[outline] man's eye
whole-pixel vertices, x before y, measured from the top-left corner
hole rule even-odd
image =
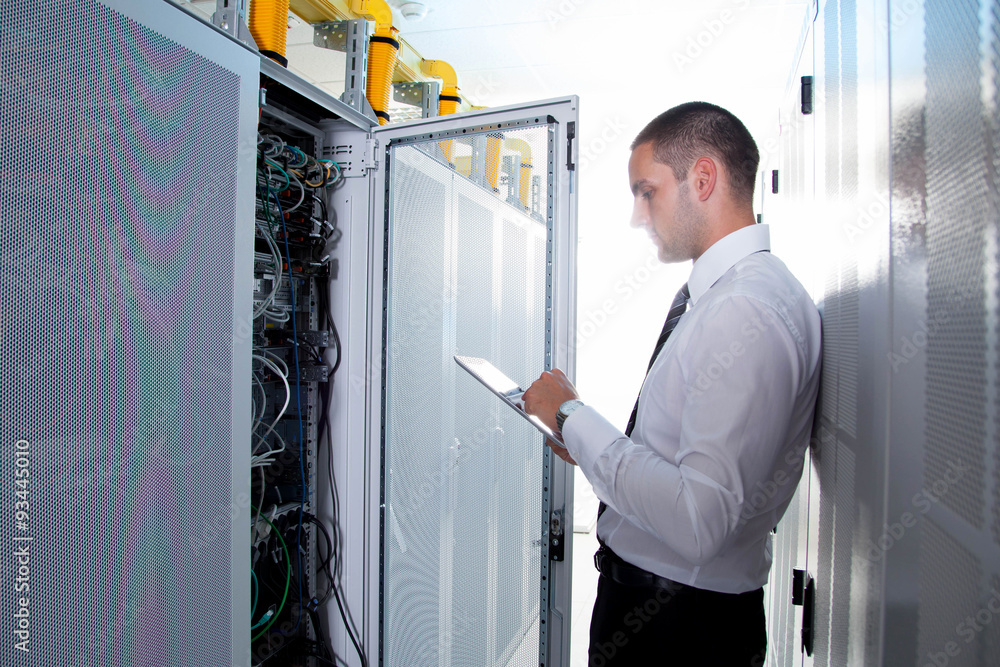
[[[652,195],[652,191],[644,191],[641,196],[645,199],[647,200],[651,199]]]

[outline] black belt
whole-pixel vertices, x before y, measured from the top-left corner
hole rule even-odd
[[[609,548],[602,545],[594,555],[595,566],[600,573],[615,582],[625,586],[663,589],[672,593],[676,593],[691,587],[647,571],[623,560]]]

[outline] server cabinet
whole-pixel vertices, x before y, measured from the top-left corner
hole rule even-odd
[[[772,633],[796,634],[804,611],[810,650],[772,651],[771,664],[842,665],[994,665],[1000,658],[1000,625],[996,624],[1000,559],[995,518],[1000,510],[995,483],[999,462],[996,381],[998,187],[995,168],[998,5],[994,2],[830,2],[816,2],[808,28],[813,34],[815,147],[801,166],[785,151],[783,168],[815,174],[813,215],[823,271],[824,369],[807,489],[808,539],[804,548],[777,539],[770,606]],[[789,607],[783,588],[791,574],[778,564],[802,560],[815,585],[804,607]],[[774,202],[794,193],[769,194],[769,208],[780,211]],[[780,614],[796,608],[794,628]]]
[[[259,307],[254,248],[254,158],[262,126],[298,138],[320,157],[338,162],[344,178],[323,197],[340,239],[330,244],[329,306],[341,334],[342,368],[335,377],[327,409],[301,414],[310,439],[327,411],[331,446],[299,463],[318,519],[336,527],[343,614],[331,603],[323,623],[340,658],[359,665],[346,628],[356,629],[371,664],[411,664],[417,650],[425,664],[560,664],[568,658],[571,486],[566,465],[551,458],[538,437],[455,372],[447,352],[486,355],[525,384],[550,365],[573,371],[575,236],[575,99],[553,100],[373,131],[371,121],[236,40],[167,3],[68,0],[58,3],[21,3],[2,12],[2,78],[10,95],[0,125],[8,151],[0,192],[11,220],[3,226],[0,278],[3,363],[12,387],[0,397],[5,464],[14,492],[1,501],[10,518],[0,530],[16,567],[0,570],[6,591],[30,575],[30,596],[3,596],[4,628],[26,639],[3,648],[4,664],[252,665],[275,656],[283,641],[251,653],[250,528],[257,488],[251,494],[251,340],[260,336],[251,314]],[[317,564],[312,538],[302,540],[302,569]],[[279,640],[298,632],[282,625]]]
[[[4,378],[0,401],[0,467],[3,471],[0,575],[4,665],[241,665],[250,662],[248,504],[249,500],[250,350],[244,330],[251,307],[251,234],[243,223],[251,215],[259,58],[165,3],[69,1],[12,3],[0,10],[0,79],[4,91],[0,127],[4,150],[0,175],[4,220],[0,228],[0,366]]]
[[[762,161],[762,220],[772,228],[772,251],[786,263],[816,300],[819,296],[820,275],[824,274],[817,257],[801,252],[813,243],[821,224],[815,208],[815,172],[813,161],[816,137],[815,114],[802,112],[809,109],[813,70],[813,44],[812,13],[803,12],[803,20],[787,88],[778,113],[780,128],[777,142],[760,146]],[[768,664],[786,667],[803,664],[801,641],[804,619],[801,611],[809,569],[811,506],[811,490],[816,483],[814,461],[816,446],[810,446],[806,451],[802,470],[788,468],[775,482],[798,483],[798,487],[772,538],[773,552],[772,570],[766,590],[766,604],[768,623]]]

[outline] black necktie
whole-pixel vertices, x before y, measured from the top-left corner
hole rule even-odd
[[[660,334],[658,338],[647,368],[647,375],[661,350],[682,316],[686,311],[690,295],[687,283],[685,283],[677,293],[673,301]],[[639,404],[638,395],[625,431],[626,436],[631,436],[636,421]]]
[[[660,334],[658,338],[647,368],[648,373],[667,340],[686,311],[690,295],[687,283],[685,283],[677,293],[672,303]],[[639,404],[638,395],[625,431],[626,436],[631,436],[636,421]],[[607,505],[602,501],[599,506],[598,519],[603,514]]]

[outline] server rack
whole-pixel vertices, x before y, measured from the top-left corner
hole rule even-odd
[[[116,387],[92,420],[97,431],[127,415],[134,431],[158,434],[162,449],[196,427],[199,415],[219,400],[217,383],[231,393],[220,403],[224,432],[206,434],[207,448],[157,471],[142,440],[90,439],[86,462],[105,460],[126,446],[128,470],[110,472],[103,486],[115,499],[109,523],[135,528],[121,559],[81,547],[80,541],[64,540],[58,569],[93,571],[71,587],[50,566],[35,571],[45,608],[75,617],[57,632],[58,613],[34,628],[42,650],[26,657],[12,648],[11,664],[84,664],[313,664],[318,627],[330,635],[331,650],[350,664],[362,664],[353,642],[366,651],[369,664],[399,664],[407,658],[389,645],[409,629],[390,616],[382,596],[395,571],[386,565],[386,438],[382,425],[394,396],[382,363],[387,331],[406,331],[407,320],[386,315],[385,284],[406,265],[395,260],[406,244],[387,254],[396,213],[386,211],[386,193],[406,179],[384,168],[407,158],[395,152],[452,142],[458,154],[470,153],[467,174],[432,149],[422,152],[465,193],[473,192],[498,215],[484,238],[497,238],[500,264],[520,261],[517,246],[503,238],[523,235],[533,266],[520,274],[538,280],[532,299],[513,289],[503,305],[520,325],[504,329],[502,319],[481,322],[483,332],[499,326],[493,346],[521,339],[542,341],[530,371],[555,364],[572,371],[575,310],[575,97],[381,129],[355,110],[265,58],[232,36],[169,4],[67,0],[61,3],[24,3],[5,10],[6,77],[25,70],[21,39],[31,44],[29,66],[43,71],[66,39],[79,46],[51,85],[41,74],[33,84],[62,86],[66,108],[80,109],[80,134],[126,109],[127,128],[162,127],[178,145],[147,143],[121,195],[123,205],[152,218],[130,247],[143,249],[151,231],[169,230],[212,274],[191,270],[183,255],[138,260],[117,284],[137,303],[159,299],[174,313],[204,313],[171,341],[173,357],[157,346],[128,348],[162,378],[178,371],[162,361],[195,361],[206,375],[204,393],[175,391],[172,411],[115,410],[112,401],[157,386],[147,373]],[[537,569],[519,573],[525,594],[490,639],[490,664],[559,664],[568,657],[569,573],[572,482],[563,464],[548,457],[537,437],[511,433],[505,442],[536,478],[537,487],[523,489],[524,506],[535,508],[517,524],[525,543],[508,549],[534,553]],[[59,233],[76,220],[72,207],[59,207],[61,219],[43,206],[25,246],[22,227],[7,227],[2,309],[5,321],[48,327],[44,314],[65,320],[68,303],[49,290],[25,313],[26,276],[46,265],[30,249],[58,247]],[[313,620],[280,608],[280,573],[301,586],[304,609],[325,592],[324,578],[314,574],[327,553],[320,522],[329,528],[339,556],[338,601]],[[156,605],[138,604],[91,649],[80,650],[76,628],[125,598],[101,586],[122,563],[137,595],[155,592]],[[533,178],[523,155],[490,185],[475,150],[502,133],[533,132],[540,141]],[[341,173],[336,186],[317,191],[325,207],[304,208],[279,172],[303,168],[296,150],[318,161],[335,161]],[[98,102],[88,108],[77,75],[88,66],[84,43],[96,33],[121,46],[96,80]],[[502,529],[496,504],[481,517],[470,511],[463,522],[469,542],[483,539],[495,549]],[[428,643],[457,649],[440,661],[457,665],[480,659],[461,652],[461,628],[452,620],[428,630]],[[251,551],[270,560],[276,592],[257,591],[259,607],[252,618]],[[48,404],[29,404],[34,386],[26,375],[6,413],[44,421]],[[292,454],[261,487],[251,465],[277,446],[276,433]],[[7,81],[25,94],[14,98],[14,111],[27,117],[53,100],[17,80]],[[72,148],[61,163],[108,170],[119,164],[111,153],[85,153]],[[57,434],[31,452],[44,470],[62,464],[65,439]],[[57,507],[41,504],[36,526],[47,534],[76,524]],[[161,272],[180,262],[183,290],[159,280],[151,293],[135,272]],[[28,150],[51,136],[42,125],[21,140],[22,125],[4,124],[5,137]],[[128,318],[121,311],[79,325],[88,341]],[[37,338],[21,336],[13,357],[21,369]],[[136,308],[137,331],[147,334],[156,314]],[[222,308],[200,311],[211,289],[222,290]],[[271,251],[254,221],[262,221],[283,253]],[[496,409],[478,405],[498,430],[506,426]],[[190,167],[183,173],[135,169],[164,164]],[[229,78],[226,86],[199,84],[198,74]],[[286,323],[253,318],[254,309],[265,307]],[[70,457],[72,479],[86,479],[81,460]],[[340,333],[335,343],[321,315],[326,309]],[[26,190],[13,182],[4,195],[16,203]],[[326,397],[321,379],[341,361]],[[9,420],[11,441],[31,441]],[[205,339],[217,341],[221,356],[208,357]],[[281,376],[298,379],[298,389],[281,389]],[[282,420],[275,419],[283,393],[290,401]],[[178,57],[165,58],[163,38],[171,40]],[[445,621],[450,595],[441,594],[440,618]],[[319,522],[296,520],[302,507]],[[302,549],[280,547],[295,535]],[[66,263],[72,263],[73,247],[61,249]],[[189,182],[209,184],[189,195]],[[183,206],[200,214],[177,218]],[[25,457],[14,449],[10,468]],[[266,153],[275,164],[259,168]],[[502,585],[517,584],[508,571]],[[211,148],[224,141],[227,154]]]
[[[994,665],[1000,657],[1000,627],[994,621],[1000,552],[996,519],[1000,506],[995,493],[1000,451],[997,435],[997,250],[996,109],[998,10],[996,2],[850,2],[831,0],[814,3],[804,21],[801,46],[782,111],[782,147],[768,167],[781,171],[781,191],[765,195],[764,217],[787,233],[805,235],[825,251],[806,260],[819,267],[814,293],[823,306],[824,336],[823,382],[815,434],[797,499],[778,528],[768,602],[773,665]]]

